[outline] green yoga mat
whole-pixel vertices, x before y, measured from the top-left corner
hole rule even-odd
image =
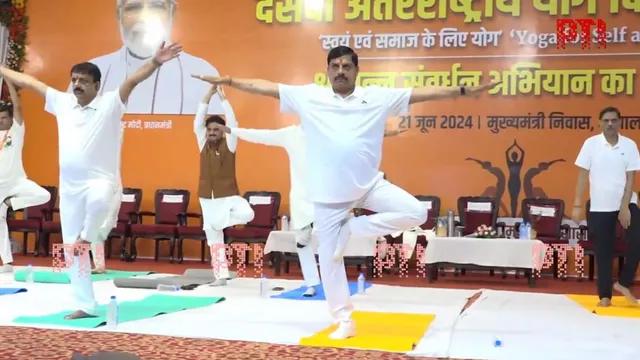
[[[167,295],[155,294],[138,301],[125,302],[119,303],[119,323],[151,318],[163,314],[167,314],[192,309],[210,306],[225,300],[225,297],[196,297]],[[106,324],[106,319],[107,305],[102,305],[97,308],[97,317],[92,318],[69,320],[63,318],[75,311],[66,311],[54,314],[41,316],[22,316],[14,319],[13,322],[18,324],[33,325],[47,325],[64,326],[89,329],[98,327]]]
[[[55,271],[52,270],[48,271],[34,271],[34,283],[49,283],[66,284],[71,282],[66,271]],[[153,272],[133,272],[127,271],[107,270],[105,274],[92,274],[91,277],[92,281],[102,281],[113,280],[119,278],[126,278],[153,274]],[[26,270],[19,270],[14,273],[14,280],[18,282],[26,282]]]

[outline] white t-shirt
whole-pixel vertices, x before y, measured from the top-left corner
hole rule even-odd
[[[575,163],[579,167],[589,171],[590,193],[590,212],[610,212],[619,211],[626,183],[626,172],[640,170],[640,156],[637,145],[634,141],[619,134],[618,142],[614,147],[609,144],[602,133],[588,138],[584,143]],[[630,203],[637,204],[637,195],[634,190]]]
[[[22,154],[25,130],[24,129],[24,124],[20,125],[14,119],[12,126],[9,130],[4,131],[0,131],[0,184],[6,184],[22,178],[26,178],[26,174],[24,170],[22,159]]]
[[[281,112],[298,114],[307,139],[307,159],[310,197],[313,201],[321,203],[341,203],[354,201],[364,196],[383,175],[379,170],[382,152],[382,142],[388,117],[408,112],[412,88],[387,88],[375,86],[357,87],[350,96],[343,98],[333,92],[331,88],[326,88],[313,84],[297,86],[279,84]]]
[[[291,185],[290,192],[291,228],[295,230],[301,229],[311,224],[314,220],[314,213],[313,204],[307,192],[307,184],[308,180],[307,173],[307,152],[305,134],[300,125],[296,125],[274,130],[231,128],[231,134],[241,139],[249,142],[284,148],[287,153],[289,158],[290,176]]]
[[[120,173],[120,162],[122,131],[121,119],[127,107],[122,102],[118,90],[97,97],[89,104],[83,107],[78,104],[76,97],[72,94],[61,92],[52,88],[47,88],[45,110],[56,116],[58,127],[60,178],[60,193],[78,193],[86,190],[88,185],[86,181],[98,179],[107,180],[117,184]]]

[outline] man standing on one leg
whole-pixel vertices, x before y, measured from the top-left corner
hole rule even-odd
[[[10,236],[7,224],[7,213],[10,206],[14,211],[47,203],[51,196],[49,192],[28,179],[24,170],[22,160],[22,153],[25,132],[19,96],[13,84],[5,79],[9,91],[12,104],[0,104],[0,258],[2,262],[0,273],[13,272],[13,261]]]
[[[304,133],[300,124],[275,130],[232,128],[222,125],[218,126],[226,133],[247,141],[272,146],[282,147],[287,153],[290,163],[290,174],[291,188],[290,192],[291,212],[290,226],[297,234],[296,239],[300,265],[307,289],[303,295],[310,298],[316,294],[316,286],[320,284],[320,279],[313,249],[310,245],[312,236],[313,214],[313,203],[309,198],[307,191],[307,171],[305,162],[307,158],[306,153],[306,146]],[[404,131],[396,129],[385,133],[385,136],[394,136]]]
[[[99,238],[98,236],[99,241],[91,243],[91,248],[95,267],[92,273],[97,274],[104,274],[106,271],[106,242],[111,232],[117,225],[122,196],[122,184],[119,176],[117,176],[118,180],[118,184],[116,190],[109,206],[109,211],[107,217],[100,231]]]
[[[636,173],[640,168],[640,155],[636,143],[631,139],[619,134],[621,115],[616,107],[608,107],[600,112],[600,126],[603,132],[587,139],[584,143],[575,163],[580,169],[575,192],[575,198],[572,214],[573,221],[579,222],[582,213],[583,195],[588,178],[590,185],[590,208],[587,217],[589,232],[594,242],[596,261],[598,294],[600,299],[598,306],[606,307],[611,305],[612,291],[615,290],[623,295],[632,303],[638,303],[630,289],[634,284],[640,257],[640,210],[637,204],[638,198],[634,191],[634,184]],[[612,285],[612,273],[618,220],[625,230],[628,246],[624,267],[619,281]]]
[[[236,127],[235,115],[222,90],[214,86],[207,93],[200,104],[194,122],[194,130],[197,140],[200,153],[200,174],[198,190],[198,194],[203,216],[204,229],[210,249],[212,264],[215,280],[212,286],[225,286],[229,277],[228,263],[226,257],[223,230],[228,227],[247,223],[254,219],[254,211],[246,200],[239,195],[235,169],[235,155],[237,140],[234,136],[227,138],[217,125]],[[209,103],[216,92],[220,98],[227,122],[218,115],[211,116],[205,120]]]
[[[53,89],[35,78],[0,66],[0,75],[20,86],[32,89],[46,99],[45,110],[56,116],[58,128],[60,173],[60,212],[63,243],[76,247],[74,251],[65,252],[66,262],[71,264],[69,270],[70,280],[79,309],[65,318],[74,319],[95,316],[96,302],[90,276],[91,268],[88,251],[83,254],[80,248],[99,240],[100,230],[108,216],[109,206],[117,188],[121,150],[120,133],[122,129],[121,120],[126,108],[125,104],[136,85],[150,76],[165,62],[177,57],[182,49],[179,45],[173,44],[167,47],[163,45],[152,60],[125,80],[118,90],[97,96],[100,87],[101,73],[97,66],[91,63],[83,63],[73,66],[70,73],[73,86],[73,95]]]
[[[315,230],[318,239],[320,268],[323,286],[331,311],[339,324],[338,329],[329,336],[334,339],[344,339],[355,335],[355,324],[351,319],[352,307],[342,254],[351,233],[355,238],[374,238],[419,226],[426,221],[426,210],[415,197],[385,180],[379,170],[385,125],[388,117],[408,112],[410,104],[424,101],[457,97],[486,90],[494,84],[468,88],[464,86],[416,88],[355,87],[359,70],[357,53],[347,47],[341,46],[330,50],[327,59],[327,71],[332,87],[326,88],[313,84],[298,86],[278,84],[263,80],[244,79],[198,75],[193,76],[214,84],[225,84],[251,93],[269,96],[280,99],[281,112],[298,114],[306,136],[308,173],[310,196],[314,202]],[[373,215],[348,218],[349,213],[356,204],[377,213]]]

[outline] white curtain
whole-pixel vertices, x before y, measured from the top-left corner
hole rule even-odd
[[[6,64],[7,57],[9,46],[9,29],[5,26],[0,26],[0,60],[2,65]],[[2,89],[3,82],[3,78],[1,76],[0,78],[0,89]],[[0,95],[2,95],[1,92]]]

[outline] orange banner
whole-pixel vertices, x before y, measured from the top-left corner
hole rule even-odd
[[[144,188],[144,208],[152,207],[152,192],[158,188],[186,188],[195,192],[198,178],[198,152],[192,128],[192,115],[207,86],[188,79],[190,74],[202,72],[296,84],[310,83],[327,84],[325,72],[327,49],[340,44],[351,46],[360,54],[360,84],[405,87],[473,85],[500,78],[502,85],[481,97],[432,102],[413,106],[411,115],[389,120],[392,128],[396,123],[410,130],[385,141],[382,169],[391,181],[414,194],[440,195],[444,208],[453,208],[458,196],[489,194],[502,197],[501,216],[519,216],[519,202],[526,196],[544,196],[572,201],[576,172],[573,163],[583,141],[599,131],[598,111],[610,105],[619,107],[623,115],[623,134],[640,141],[640,108],[634,100],[640,32],[637,22],[640,4],[626,0],[596,1],[544,0],[522,1],[488,0],[481,2],[466,0],[270,0],[250,1],[192,0],[176,2],[172,0],[65,1],[35,0],[29,1],[29,62],[25,70],[55,88],[67,89],[71,65],[91,59],[102,68],[104,90],[115,89],[146,52],[145,46],[165,36],[184,45],[185,55],[181,64],[168,66],[155,80],[148,80],[137,89],[123,124],[126,128],[122,168],[124,186]],[[42,184],[57,184],[56,124],[43,110],[43,100],[25,91],[27,135],[25,162],[29,175]],[[283,195],[282,213],[288,209],[289,166],[284,151],[241,142],[238,149],[238,178],[241,190],[279,190]],[[278,114],[278,102],[228,89],[227,94],[242,128],[279,128],[298,121]],[[602,18],[607,24],[607,49],[598,49],[595,34],[591,49],[581,49],[579,38],[557,50],[556,19],[565,18]],[[218,104],[211,104],[210,113],[220,112]]]

